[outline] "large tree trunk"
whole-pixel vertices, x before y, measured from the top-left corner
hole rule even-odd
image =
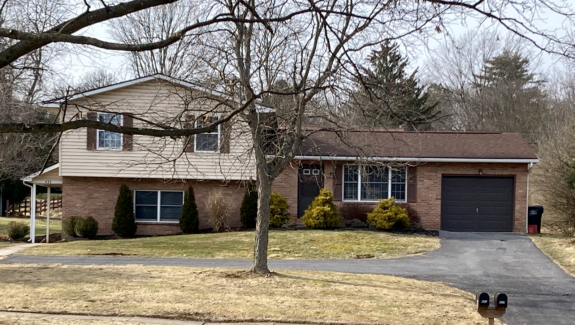
[[[254,255],[253,264],[250,271],[259,274],[266,274],[270,273],[268,266],[267,256],[270,213],[270,205],[271,191],[273,180],[267,174],[264,166],[259,166],[257,171],[258,175],[258,203],[256,229],[254,248]]]

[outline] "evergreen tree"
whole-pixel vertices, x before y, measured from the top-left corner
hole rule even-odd
[[[182,213],[179,222],[180,228],[183,232],[187,234],[191,233],[195,233],[199,231],[199,215],[192,186],[191,185],[185,193],[184,199],[184,203],[182,209]]]
[[[117,236],[126,238],[127,237],[131,237],[135,235],[137,227],[135,220],[135,217],[133,209],[133,201],[131,192],[129,188],[126,184],[122,184],[120,188],[115,210],[112,228],[113,231]]]
[[[429,97],[423,86],[419,85],[416,76],[417,70],[407,76],[408,59],[401,56],[397,44],[388,41],[381,45],[380,51],[373,51],[369,59],[371,67],[362,69],[362,77],[358,79],[359,89],[355,96],[358,102],[354,104],[362,106],[363,116],[360,123],[371,127],[378,126],[403,126],[409,129],[429,129],[431,122],[438,118],[440,114],[437,110],[437,103],[428,105]]]
[[[244,227],[248,229],[255,228],[256,224],[257,214],[257,208],[258,194],[254,184],[249,182],[247,188],[243,198],[241,207],[240,212],[241,221]]]

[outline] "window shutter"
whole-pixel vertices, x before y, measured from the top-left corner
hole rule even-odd
[[[334,178],[333,182],[334,186],[333,192],[334,201],[342,201],[342,165],[335,165],[334,168]]]
[[[230,153],[231,131],[231,125],[230,121],[223,122],[225,123],[220,124],[220,153],[224,153],[226,154]]]
[[[410,167],[407,167],[407,200],[408,203],[416,203],[417,201],[417,169],[418,168],[409,166]]]
[[[133,135],[131,134],[124,134],[122,135],[123,143],[123,150],[126,151],[132,151],[133,149]],[[128,127],[132,127],[133,125],[133,119],[132,115],[127,114],[123,114],[122,119],[123,117],[123,126]]]
[[[97,148],[97,129],[93,128],[87,128],[87,150],[96,150]],[[88,112],[87,113],[87,119],[90,120],[96,121],[97,119],[97,112],[90,111]]]
[[[194,135],[190,135],[192,136],[186,136],[184,140],[185,152],[194,152],[195,147],[194,143],[194,139],[195,139]],[[195,123],[195,116],[193,115],[186,115],[185,122],[184,126],[186,127],[184,128],[193,128]]]

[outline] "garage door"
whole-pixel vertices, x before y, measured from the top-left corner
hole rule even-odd
[[[442,229],[450,231],[501,232],[513,231],[514,177],[467,177],[443,176],[442,181]]]

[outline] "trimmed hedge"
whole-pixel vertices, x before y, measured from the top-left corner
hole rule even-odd
[[[8,223],[8,235],[11,239],[16,240],[22,239],[23,238],[29,234],[30,228],[26,223],[16,222],[17,221],[12,221]]]
[[[336,228],[341,225],[341,219],[338,208],[333,202],[333,194],[327,189],[324,188],[320,190],[320,194],[314,199],[309,207],[305,211],[301,219],[306,228],[317,229],[323,229]]]
[[[62,229],[63,233],[69,236],[75,237],[76,235],[75,228],[76,226],[77,220],[82,217],[74,216],[70,216],[62,221]]]
[[[75,228],[75,232],[78,237],[92,239],[96,237],[98,230],[98,223],[92,216],[88,216],[84,218],[79,217],[76,222]]]
[[[126,238],[128,237],[132,237],[136,234],[137,226],[135,221],[135,217],[133,209],[133,201],[131,192],[129,188],[126,184],[120,186],[119,194],[115,208],[114,219],[113,218],[112,230],[117,236]]]
[[[372,212],[367,214],[367,222],[378,230],[398,230],[410,227],[410,220],[406,209],[399,206],[395,203],[395,197],[390,197],[392,198],[379,200],[379,202]]]
[[[270,227],[280,227],[284,225],[291,217],[288,211],[289,210],[289,206],[286,198],[282,196],[279,192],[272,192],[270,200]]]
[[[192,186],[189,186],[188,190],[185,193],[181,216],[179,220],[180,229],[186,234],[195,233],[199,231],[199,214],[196,203],[195,198],[194,192]]]
[[[258,195],[257,190],[255,184],[251,183],[248,183],[246,191],[243,198],[242,203],[240,210],[240,218],[244,228],[250,229],[256,227],[257,213],[257,207]]]

